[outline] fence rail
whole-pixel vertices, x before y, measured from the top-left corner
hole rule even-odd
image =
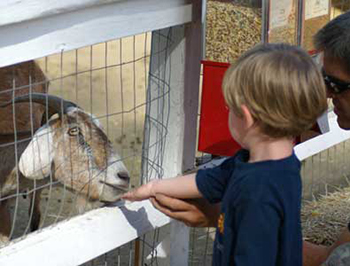
[[[170,219],[152,207],[149,201],[143,201],[112,207],[106,207],[91,211],[85,214],[46,228],[39,232],[31,234],[22,240],[20,239],[1,249],[0,254],[0,265],[20,265],[25,257],[27,266],[36,266],[39,260],[45,266],[56,265],[68,266],[78,265],[131,241],[154,229],[161,227],[170,223]],[[336,122],[336,116],[331,112],[329,115],[330,127],[331,131],[302,143],[295,147],[295,152],[302,161],[337,144],[350,138],[350,133],[339,128]],[[221,159],[210,162],[203,167],[211,167],[220,164],[224,159]],[[73,256],[76,251],[80,256]]]

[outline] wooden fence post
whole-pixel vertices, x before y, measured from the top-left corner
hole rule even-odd
[[[195,159],[197,126],[201,52],[202,40],[202,26],[201,13],[203,1],[193,0],[193,19],[191,23],[161,30],[152,33],[152,58],[151,56],[147,101],[153,101],[148,106],[145,127],[145,138],[144,147],[152,147],[144,152],[145,162],[143,166],[145,181],[158,177],[174,177],[189,169],[193,168]],[[189,237],[189,228],[174,220],[170,227],[170,231],[165,232],[161,230],[159,238],[164,240],[159,245],[158,252],[163,254],[164,258],[158,258],[158,265],[188,265]]]

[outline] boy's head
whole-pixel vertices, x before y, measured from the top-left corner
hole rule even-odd
[[[274,138],[294,137],[299,135],[313,125],[318,117],[327,109],[326,92],[325,85],[321,74],[317,67],[308,54],[300,48],[286,44],[263,44],[257,46],[243,54],[226,72],[223,83],[223,93],[228,107],[238,116],[243,116],[242,109],[242,104],[247,107],[255,123],[264,135]]]

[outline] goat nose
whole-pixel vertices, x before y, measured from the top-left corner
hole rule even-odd
[[[118,172],[117,174],[120,179],[125,181],[128,182],[130,181],[130,178],[128,173],[126,172]]]

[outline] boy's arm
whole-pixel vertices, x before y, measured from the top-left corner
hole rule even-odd
[[[134,201],[139,201],[147,199],[151,197],[155,197],[156,194],[163,194],[172,197],[185,199],[202,197],[202,196],[197,187],[196,182],[196,173],[191,174],[174,178],[158,180],[154,180],[138,188],[123,195],[122,198],[127,200]]]

